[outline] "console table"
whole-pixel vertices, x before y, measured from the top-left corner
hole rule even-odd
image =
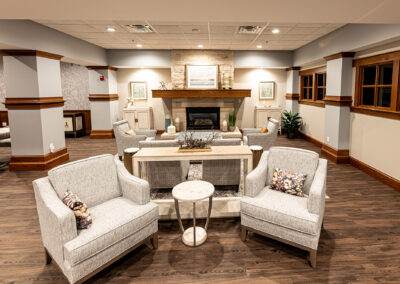
[[[141,149],[134,155],[133,160],[134,175],[140,178],[145,178],[144,173],[144,168],[140,163],[152,161],[171,161],[194,160],[207,160],[230,159],[234,160],[237,159],[244,159],[244,178],[246,178],[247,174],[251,172],[253,168],[253,153],[247,145],[241,145],[239,146],[212,146],[210,152],[179,152],[177,147],[165,147],[143,148]]]

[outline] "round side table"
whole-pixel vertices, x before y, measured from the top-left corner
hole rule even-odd
[[[202,244],[206,241],[207,237],[207,230],[210,218],[211,211],[212,207],[212,199],[214,192],[214,187],[211,183],[204,181],[197,180],[191,181],[183,182],[175,186],[172,191],[172,194],[174,198],[177,217],[182,234],[182,240],[185,245],[194,247],[198,246]],[[179,207],[179,201],[188,202],[193,202],[193,226],[185,230],[183,226],[180,214]],[[206,223],[204,228],[196,226],[196,202],[207,198],[209,198],[209,205],[207,218]]]
[[[255,169],[257,167],[263,153],[263,147],[258,145],[253,145],[249,147],[253,154],[253,169]]]
[[[136,148],[126,148],[124,151],[124,165],[126,169],[127,169],[129,173],[133,174],[133,159],[132,161],[133,156],[141,149],[134,147]]]

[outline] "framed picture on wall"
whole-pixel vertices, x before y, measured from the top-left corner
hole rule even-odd
[[[271,81],[265,81],[259,83],[259,98],[262,99],[274,99],[275,87],[275,82]]]
[[[134,81],[130,82],[130,92],[131,98],[133,98],[135,100],[146,100],[147,98],[147,82],[143,81]]]
[[[186,65],[186,80],[188,89],[218,89],[218,65]]]

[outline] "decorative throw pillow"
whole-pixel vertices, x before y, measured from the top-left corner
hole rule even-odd
[[[305,181],[307,175],[295,173],[278,168],[274,168],[272,183],[270,186],[271,189],[294,195],[304,197],[303,189]]]
[[[267,133],[268,132],[268,128],[261,128],[261,133]]]
[[[130,135],[136,135],[136,133],[131,129],[127,131],[125,131],[125,134]]]
[[[92,218],[88,210],[88,208],[86,204],[81,201],[77,195],[73,193],[69,190],[66,191],[64,195],[63,202],[66,206],[72,210],[73,210],[76,220],[78,230],[79,229],[89,229],[92,223]]]

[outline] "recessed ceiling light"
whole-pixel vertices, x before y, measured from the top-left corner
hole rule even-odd
[[[109,32],[115,32],[116,31],[115,28],[111,27],[108,27],[107,30]]]
[[[136,46],[139,48],[143,47],[142,46],[142,44],[137,44]]]
[[[281,31],[280,30],[276,28],[272,30],[272,33],[277,34]]]
[[[262,45],[257,45],[257,48],[260,48],[258,49],[262,48]]]
[[[198,48],[203,48],[203,46],[204,45],[200,44],[199,43]]]

